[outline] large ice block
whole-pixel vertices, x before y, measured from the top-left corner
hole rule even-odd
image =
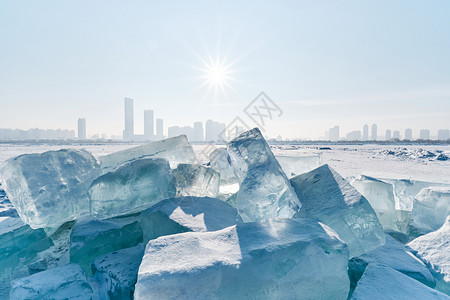
[[[137,280],[137,274],[144,252],[144,248],[143,244],[138,244],[137,246],[120,250],[101,256],[94,260],[92,266],[94,277],[98,284],[98,292],[100,300],[119,299],[133,299],[134,287]]]
[[[93,182],[88,191],[90,202],[90,213],[97,218],[102,219],[141,211],[153,205],[163,199],[175,196],[176,191],[173,177],[168,163],[165,159],[157,158],[155,159],[142,159],[133,161],[125,164],[114,170],[99,177]]]
[[[71,234],[70,261],[77,263],[85,270],[88,275],[92,275],[91,264],[94,259],[104,254],[121,249],[132,247],[142,242],[142,231],[138,216],[132,216],[128,217],[120,217],[106,220],[86,219],[76,223],[73,228]]]
[[[394,192],[394,188],[392,184],[372,177],[362,175],[360,178],[352,180],[352,185],[369,201],[385,231],[390,232],[400,232],[405,234],[409,234],[409,228],[410,212],[408,211],[396,209],[396,202]]]
[[[342,240],[348,244],[350,257],[358,256],[373,250],[385,244],[385,235],[382,227],[374,211],[367,200],[341,176],[326,164],[310,172],[295,177],[291,179],[291,183],[295,190],[303,206],[297,216],[310,218],[318,220],[329,226],[338,233]]]
[[[405,246],[388,235],[386,235],[386,244],[370,252],[357,257],[352,258],[349,262],[349,271],[351,282],[356,283],[361,277],[365,269],[369,263],[375,263],[387,266],[398,271],[403,273],[408,276],[415,279],[428,286],[434,288],[436,284],[434,279],[425,264],[411,253]]]
[[[109,154],[109,155],[99,157],[102,169],[104,173],[108,172],[123,164],[137,159],[152,158],[163,158],[169,161],[172,168],[176,167],[180,163],[195,163],[196,157],[193,148],[189,143],[185,135],[180,135],[180,136],[169,138],[164,140],[158,141]]]
[[[89,212],[89,201],[86,193],[89,186],[100,173],[100,169],[94,157],[89,152],[82,150],[64,149],[56,151],[50,151],[40,154],[27,154],[8,160],[0,171],[0,175],[3,186],[10,200],[14,205],[22,220],[33,228],[58,227],[64,223]]]
[[[283,218],[287,218],[291,217],[300,210],[301,204],[281,167],[258,128],[255,128],[251,130],[243,133],[227,144],[228,151],[233,168],[240,185],[240,188],[236,196],[236,206],[244,222],[249,222],[269,219],[277,217]]]
[[[161,237],[148,243],[140,266],[134,295],[136,300],[143,299],[305,299],[346,299],[349,289],[349,280],[347,274],[348,249],[330,228],[308,219],[274,219],[260,222],[244,223],[211,232],[190,232]]]
[[[275,156],[282,168],[285,174],[290,178],[310,171],[320,166],[321,164],[320,153],[312,153],[310,154],[304,154],[296,156],[288,155],[277,155]]]
[[[220,173],[220,184],[223,185],[232,184],[237,183],[237,179],[234,173],[233,167],[231,165],[228,152],[227,152],[226,148],[217,148],[209,156],[210,160],[210,164],[212,168],[213,168]]]
[[[233,225],[242,221],[235,208],[218,199],[206,197],[183,197],[163,200],[151,208],[141,213],[141,224],[143,231],[144,239],[144,243],[161,236],[191,231],[199,232],[219,230]]]
[[[370,263],[367,267],[362,277],[359,281],[352,295],[352,300],[360,300],[383,299],[389,300],[410,299],[449,299],[447,296],[393,269],[386,266],[378,265],[374,263]]]
[[[218,195],[220,182],[220,174],[215,170],[205,166],[194,164],[182,164],[180,163],[176,169],[172,171],[175,180],[177,191],[177,196],[214,197]]]
[[[436,280],[436,289],[450,295],[450,220],[450,216],[448,216],[443,226],[438,230],[419,237],[407,244],[412,250],[415,255],[416,255],[430,267]]]
[[[419,194],[415,198],[413,203],[412,220],[411,224],[419,233],[428,233],[439,229],[444,224],[446,217],[450,215],[450,187],[430,187],[421,190]]]
[[[65,299],[72,300],[91,299],[93,295],[92,289],[88,283],[85,274],[78,264],[69,264],[68,265],[48,270],[23,278],[13,281],[11,291],[11,300],[18,300],[27,299],[31,300],[48,299],[60,300]]]

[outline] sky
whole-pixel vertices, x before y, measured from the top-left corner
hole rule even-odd
[[[396,130],[413,129],[413,136],[417,137],[421,128],[428,128],[434,136],[439,128],[450,128],[450,0],[424,1],[407,0],[355,1],[139,1],[44,1],[0,0],[0,128],[77,129],[77,118],[86,118],[88,135],[99,133],[121,136],[124,125],[123,98],[129,97],[134,99],[136,133],[143,133],[143,109],[154,109],[155,118],[164,118],[165,127],[173,125],[184,126],[211,119],[228,124],[238,116],[250,127],[255,126],[244,110],[262,90],[283,111],[266,122],[264,130],[269,137],[316,139],[329,128],[339,124],[342,135],[349,131],[362,129],[364,124],[378,123],[379,136],[387,129]]]

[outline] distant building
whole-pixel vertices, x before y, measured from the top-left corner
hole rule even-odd
[[[349,141],[357,141],[361,140],[361,131],[353,131],[348,133],[347,134],[346,139]]]
[[[148,141],[153,141],[154,139],[154,117],[153,110],[144,110],[144,139]]]
[[[378,139],[377,136],[377,126],[378,125],[374,124],[372,126],[372,140],[376,140]]]
[[[366,123],[363,127],[363,134],[362,139],[363,141],[367,141],[369,139],[368,132],[368,128],[369,128],[367,124]]]
[[[201,122],[196,122],[195,121],[193,130],[194,132],[193,141],[198,142],[203,142],[204,140],[204,134],[203,123]]]
[[[156,119],[156,140],[160,140],[164,139],[163,128],[163,119]]]
[[[339,141],[339,126],[334,126],[334,127],[329,129],[329,140],[335,142],[335,141]]]
[[[206,123],[205,130],[205,141],[210,142],[215,142],[219,141],[223,138],[227,138],[220,135],[225,132],[225,124],[217,122],[210,120],[209,119]]]
[[[430,138],[430,131],[427,129],[421,129],[420,132],[420,139],[423,140],[429,140]]]
[[[78,139],[82,140],[86,140],[86,120],[83,118],[79,118],[78,121]]]
[[[387,129],[385,135],[385,137],[386,141],[390,141],[391,139],[391,130]]]
[[[412,139],[412,129],[409,128],[405,130],[405,140],[407,140],[411,141]]]
[[[400,132],[396,130],[396,131],[393,132],[393,139],[396,140],[396,139],[400,140]]]
[[[448,141],[446,140],[450,139],[450,130],[448,129],[439,129],[438,132],[438,140],[444,141]]]
[[[129,98],[125,98],[124,101],[124,110],[125,128],[123,132],[123,140],[128,141],[132,141],[134,138],[134,116],[133,99]]]

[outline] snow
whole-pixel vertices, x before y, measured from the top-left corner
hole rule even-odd
[[[347,248],[330,228],[308,219],[276,219],[260,222],[244,223],[211,232],[190,232],[167,236],[152,240],[148,244],[139,270],[134,299],[182,299],[242,299],[246,298],[261,299],[284,299],[288,298],[319,299],[345,299],[349,289],[349,281],[347,275],[347,267],[348,253]]]
[[[352,295],[352,300],[379,299],[393,300],[406,299],[449,299],[449,297],[397,271],[385,266],[370,263],[367,267],[362,277],[359,281]]]
[[[132,161],[124,164],[116,169],[101,176],[94,180],[88,191],[90,202],[90,213],[97,218],[102,219],[138,212],[150,207],[162,199],[175,196],[176,193],[174,179],[167,161],[161,158],[153,159],[141,159]]]
[[[235,174],[240,184],[240,188],[236,196],[236,206],[244,222],[248,222],[268,219],[276,217],[291,217],[300,209],[301,205],[287,177],[282,170],[280,165],[273,154],[258,128],[243,133],[227,144],[228,151]]]
[[[22,220],[33,228],[58,227],[66,222],[88,213],[88,198],[86,193],[90,184],[100,173],[100,169],[94,157],[86,151],[65,149],[57,151],[51,151],[40,154],[25,154],[9,160],[0,170],[0,176],[3,187]]]
[[[160,236],[190,231],[200,232],[209,231],[216,231],[233,225],[242,221],[235,208],[218,199],[206,197],[182,197],[180,198],[166,199],[149,209],[141,213],[141,224],[143,231],[145,243]]]
[[[211,168],[200,165],[192,164],[181,164],[181,162],[173,172],[175,179],[177,190],[177,196],[216,197],[219,191],[220,179],[220,174],[215,170]]]
[[[312,218],[320,221],[329,226],[338,233],[342,240],[348,244],[350,257],[358,256],[373,250],[385,244],[385,235],[382,227],[374,211],[367,200],[343,178],[328,165],[324,165],[316,169],[307,173],[295,177],[291,179],[291,183],[299,199],[302,204],[302,208],[296,216]]]

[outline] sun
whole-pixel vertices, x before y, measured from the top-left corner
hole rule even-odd
[[[208,92],[213,91],[216,97],[220,91],[222,94],[226,94],[226,89],[232,89],[231,82],[235,81],[232,75],[235,72],[232,69],[232,64],[227,63],[226,59],[221,59],[218,55],[214,60],[210,55],[207,60],[202,60],[203,67],[199,68],[203,75],[199,77],[203,79],[201,87],[206,86],[208,87]]]

